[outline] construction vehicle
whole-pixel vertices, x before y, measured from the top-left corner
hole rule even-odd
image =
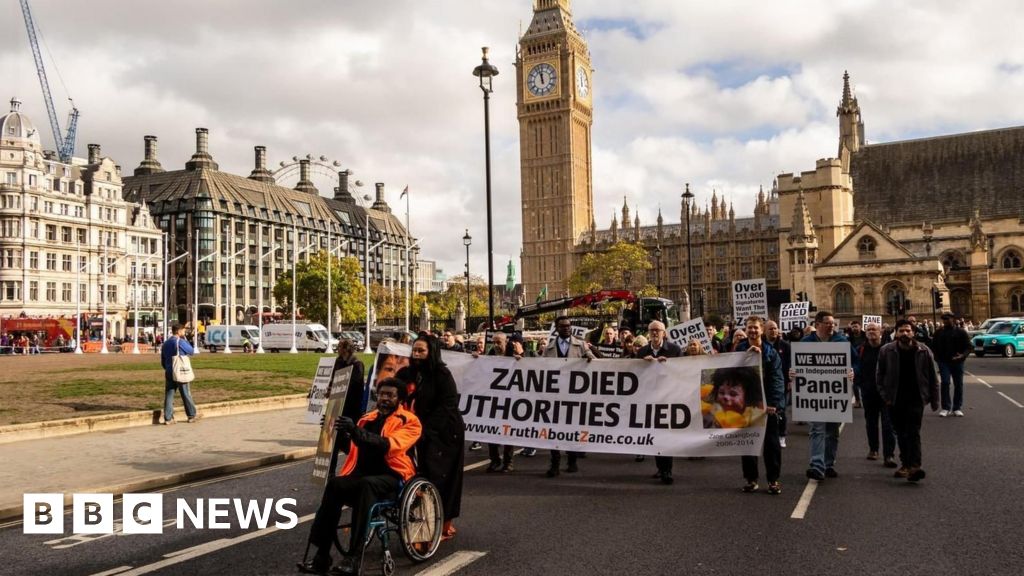
[[[73,156],[79,115],[79,111],[74,105],[73,99],[68,98],[72,108],[69,114],[68,127],[66,135],[62,136],[48,80],[39,45],[37,30],[28,1],[29,0],[20,0],[24,20],[45,104],[54,138],[57,153],[62,163],[70,164]]]
[[[644,333],[651,321],[658,320],[670,327],[678,323],[678,309],[671,300],[658,297],[641,297],[629,290],[602,290],[587,294],[558,298],[525,305],[518,308],[514,315],[504,317],[496,322],[500,330],[512,331],[518,320],[561,311],[572,318],[574,325],[595,328],[606,323],[612,323],[616,326],[625,326],[635,333]],[[624,306],[614,315],[598,312],[601,306],[615,302],[623,302]],[[591,313],[583,312],[580,308],[589,308]]]

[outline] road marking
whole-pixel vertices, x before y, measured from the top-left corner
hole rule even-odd
[[[819,481],[809,478],[807,484],[798,502],[791,515],[791,519],[804,519],[806,513],[818,485]],[[846,423],[841,423],[837,435],[840,436],[845,428]]]
[[[970,372],[965,370],[964,373],[969,376],[975,378],[977,381],[991,389],[993,386],[984,380]]]
[[[416,574],[416,576],[447,576],[456,572],[462,568],[481,558],[486,555],[486,552],[472,551],[459,551],[452,554],[439,563]]]
[[[1019,408],[1024,408],[1024,405],[1023,405],[1007,395],[1000,391],[997,391],[997,393],[1013,404]]]
[[[131,566],[123,566],[116,568],[103,572],[92,575],[94,576],[112,576],[117,575],[123,572],[132,568]]]

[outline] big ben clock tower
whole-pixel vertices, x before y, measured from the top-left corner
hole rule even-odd
[[[571,20],[570,0],[534,0],[534,14],[530,26],[520,40],[516,62],[517,74],[517,107],[520,126],[521,188],[523,239],[522,267],[525,299],[532,302],[546,286],[549,297],[560,295],[567,288],[567,281],[574,268],[573,248],[580,235],[590,229],[593,219],[591,138],[592,116],[591,68],[588,47]]]

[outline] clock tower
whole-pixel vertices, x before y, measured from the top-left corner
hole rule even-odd
[[[530,26],[520,40],[516,59],[517,79],[517,110],[520,128],[521,188],[523,239],[522,267],[525,300],[532,301],[546,288],[550,299],[562,294],[574,267],[574,247],[579,237],[591,228],[593,220],[591,132],[592,122],[592,100],[590,55],[586,43],[575,27],[571,17],[570,0],[534,0],[534,13]]]

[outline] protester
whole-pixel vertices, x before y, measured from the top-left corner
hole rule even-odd
[[[889,411],[878,391],[878,382],[876,376],[879,354],[883,346],[881,325],[870,321],[865,327],[866,342],[857,350],[860,361],[860,369],[855,379],[855,384],[861,391],[869,450],[867,460],[879,460],[879,424],[881,424],[881,446],[884,467],[896,468],[895,455],[896,439],[893,430]]]
[[[602,331],[602,336],[596,345],[595,355],[599,358],[619,358],[623,356],[623,351],[622,346],[619,341],[617,333],[614,327],[610,325],[606,325]]]
[[[543,352],[543,357],[554,358],[586,358],[591,360],[595,358],[593,352],[588,348],[586,343],[571,334],[572,323],[567,316],[560,316],[555,319],[556,336],[549,341]],[[545,475],[550,478],[558,476],[560,472],[561,450],[550,450],[550,466]],[[568,461],[566,473],[578,473],[577,461],[581,453],[570,451],[566,454]]]
[[[774,495],[781,494],[782,488],[779,479],[781,472],[781,448],[779,440],[779,414],[785,411],[785,389],[783,377],[783,363],[777,351],[763,336],[764,321],[759,317],[751,316],[746,319],[746,340],[737,345],[737,352],[749,351],[756,354],[760,354],[765,395],[765,410],[767,418],[763,448],[768,493]],[[743,489],[744,493],[758,491],[758,456],[744,456],[741,459],[744,478],[747,482]]]
[[[408,453],[421,438],[422,426],[416,415],[404,408],[401,404],[405,399],[405,385],[397,379],[387,378],[378,384],[376,409],[366,414],[356,423],[348,416],[339,416],[336,425],[351,441],[351,447],[342,469],[336,477],[330,479],[310,529],[309,542],[317,548],[311,561],[299,564],[299,569],[304,572],[320,574],[332,573],[359,574],[366,537],[369,511],[375,502],[397,497],[400,480],[407,481],[415,475],[416,469]],[[339,565],[332,571],[331,548],[337,533],[342,510],[346,505],[351,507],[352,522],[347,550]]]
[[[459,342],[458,342],[453,334],[450,330],[444,330],[443,335],[442,350],[457,352],[464,352],[464,346]]]
[[[939,417],[946,417],[951,413],[957,417],[963,417],[964,367],[966,360],[972,349],[970,337],[965,330],[955,325],[955,318],[953,314],[945,313],[941,317],[943,324],[934,335],[931,347],[938,365],[941,378],[941,409],[939,413]],[[950,393],[950,380],[952,380],[953,388],[952,399]]]
[[[927,403],[933,412],[939,409],[939,388],[931,351],[925,346],[915,340],[913,326],[907,319],[896,322],[896,342],[885,345],[879,353],[877,378],[879,392],[890,412],[900,450],[901,466],[893,476],[915,482],[925,478],[925,472],[921,467],[922,463],[920,431],[924,407]]]
[[[780,448],[786,448],[787,420],[785,407],[789,405],[792,381],[789,375],[789,371],[791,362],[789,342],[784,339],[777,323],[768,319],[764,324],[764,340],[771,344],[778,354],[782,363],[782,372],[784,380],[784,407],[776,412],[778,423]]]
[[[499,472],[508,473],[514,471],[513,460],[515,447],[511,445],[488,444],[490,463],[486,470],[489,474]],[[523,353],[521,345],[519,346],[517,354],[507,335],[501,332],[496,332],[492,338],[492,348],[486,355],[493,356],[503,356],[521,358]]]
[[[637,357],[649,361],[656,361],[663,362],[670,358],[683,357],[683,352],[680,346],[666,339],[666,327],[661,321],[652,321],[648,326],[647,333],[650,342],[636,352]],[[667,485],[672,484],[674,480],[672,475],[673,461],[672,457],[655,456],[657,470],[652,477]]]
[[[417,445],[418,461],[420,473],[437,486],[443,503],[445,520],[443,532],[443,539],[453,538],[456,532],[453,522],[460,514],[463,482],[464,444],[465,426],[458,407],[458,391],[452,375],[441,358],[439,339],[433,336],[423,336],[413,343],[409,365],[398,372],[398,379],[407,384],[407,405],[420,420],[423,428],[421,437]]]
[[[161,362],[165,375],[164,425],[175,425],[173,406],[175,389],[180,392],[189,424],[197,420],[197,410],[190,393],[190,383],[182,383],[174,381],[173,365],[174,357],[179,355],[192,356],[195,350],[184,337],[185,327],[175,322],[172,326],[172,336],[165,341],[161,349]]]

